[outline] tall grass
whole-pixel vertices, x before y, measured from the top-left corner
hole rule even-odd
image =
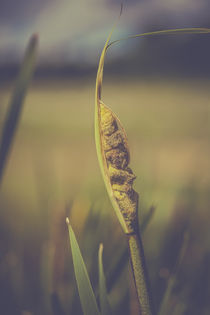
[[[26,92],[33,74],[36,60],[38,39],[37,35],[33,35],[31,38],[27,48],[23,62],[19,72],[17,80],[15,86],[14,91],[12,94],[8,109],[6,120],[4,124],[1,136],[0,145],[0,183],[1,183],[6,163],[12,144],[20,117]]]

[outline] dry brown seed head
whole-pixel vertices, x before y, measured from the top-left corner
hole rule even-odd
[[[132,184],[134,180],[136,177],[133,173],[131,169],[127,167],[127,168],[123,170],[124,169],[117,169],[109,165],[109,173],[111,181],[112,184],[116,183],[117,184],[123,184],[125,183]]]
[[[136,177],[128,166],[129,162],[129,150],[128,146],[126,133],[119,120],[113,112],[104,104],[100,102],[100,120],[101,134],[101,146],[103,154],[106,167],[107,173],[114,197],[117,203],[121,213],[126,223],[129,233],[134,231],[136,228],[138,223],[137,216],[138,198],[138,194],[132,189],[133,182]]]
[[[114,195],[116,199],[117,200],[121,211],[125,220],[126,221],[129,228],[131,230],[135,229],[136,225],[137,215],[138,195],[133,189],[130,193],[118,191],[119,190],[114,190]]]
[[[103,133],[104,135],[108,135],[108,136],[114,133],[118,128],[117,123],[115,119],[110,110],[106,107],[105,107],[103,103],[100,103],[101,118],[101,122]]]
[[[120,169],[125,169],[127,166],[129,162],[129,155],[126,149],[125,148],[121,148],[121,150],[118,148],[112,150],[111,151],[107,151],[105,154],[106,158],[108,162],[109,163],[114,167]]]
[[[122,148],[126,148],[124,138],[120,130],[118,130],[112,134],[109,136],[104,136],[103,143],[104,146],[104,150],[107,151],[111,150],[115,148],[119,148],[120,145]]]

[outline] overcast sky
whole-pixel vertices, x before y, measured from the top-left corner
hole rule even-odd
[[[45,63],[81,62],[96,63],[99,53],[110,30],[119,13],[121,0],[15,0],[0,0],[0,63],[9,63],[15,60],[19,60],[22,55],[28,39],[32,33],[37,32],[40,38],[40,47],[39,58],[40,62]],[[124,11],[113,37],[118,38],[130,34],[137,33],[151,29],[159,29],[167,27],[178,27],[205,26],[210,18],[210,0],[128,0],[124,2]]]

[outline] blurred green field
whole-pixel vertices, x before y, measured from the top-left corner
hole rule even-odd
[[[104,100],[119,116],[127,131],[131,152],[131,159],[132,167],[137,175],[136,187],[145,203],[157,203],[163,213],[164,200],[173,199],[178,191],[192,181],[196,182],[198,189],[202,189],[210,183],[209,145],[210,137],[210,97],[209,82],[130,82],[124,81],[120,83],[106,79],[104,86]],[[39,190],[38,186],[43,185],[42,189],[49,195],[53,202],[62,200],[67,202],[71,196],[82,192],[88,194],[93,191],[103,189],[103,185],[100,175],[95,150],[93,125],[94,113],[94,81],[89,83],[84,81],[79,82],[65,81],[64,82],[40,83],[34,84],[27,96],[21,121],[5,176],[1,194],[8,194],[19,203],[23,202],[33,209]],[[2,104],[7,104],[9,89],[5,89],[1,92]]]
[[[72,224],[79,236],[85,224],[86,217],[91,207],[109,217],[110,225],[103,232],[105,251],[109,244],[107,232],[114,227],[117,241],[121,232],[105,191],[97,160],[94,139],[94,79],[44,82],[36,81],[31,87],[25,101],[24,110],[7,166],[0,192],[1,248],[0,277],[8,283],[8,290],[18,302],[14,302],[23,310],[27,310],[34,314],[47,314],[50,307],[45,305],[44,298],[40,291],[45,294],[51,286],[50,271],[47,260],[52,261],[53,249],[48,245],[57,228],[59,214],[65,218],[65,207],[72,207],[71,214]],[[210,196],[210,81],[164,80],[122,80],[105,77],[103,89],[103,100],[118,116],[126,129],[131,151],[131,166],[136,175],[135,188],[140,194],[140,210],[144,211],[152,205],[157,207],[155,214],[144,236],[145,248],[151,269],[150,273],[153,280],[158,277],[158,270],[162,268],[157,262],[166,232],[174,218],[174,210],[177,206],[177,216],[191,216],[191,209],[194,216],[190,225],[196,232],[198,251],[210,250],[209,245],[210,236],[208,231]],[[1,117],[1,125],[4,120],[4,115],[12,87],[9,85],[0,89]],[[68,302],[68,296],[73,294],[66,283],[69,278],[61,274],[62,284],[58,290],[62,291],[64,304]],[[24,255],[30,259],[28,263],[22,264]],[[36,262],[34,266],[30,267],[30,261]],[[34,308],[38,301],[41,308]],[[41,267],[37,267],[40,261],[37,257],[41,258]],[[40,273],[44,273],[44,281]],[[67,263],[72,264],[68,257]],[[156,298],[157,304],[161,302]],[[110,263],[108,258],[106,264]]]

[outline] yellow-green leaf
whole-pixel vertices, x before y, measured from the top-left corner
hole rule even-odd
[[[69,221],[68,217],[66,220],[68,228],[73,261],[74,268],[77,285],[83,312],[86,315],[100,315],[96,300],[90,280],[88,275],[87,270],[78,245],[75,235]]]
[[[98,255],[99,274],[99,292],[100,304],[101,314],[104,315],[111,315],[112,313],[112,312],[108,299],[107,291],[106,286],[106,282],[104,272],[102,254],[103,256],[103,246],[104,245],[100,244]]]

